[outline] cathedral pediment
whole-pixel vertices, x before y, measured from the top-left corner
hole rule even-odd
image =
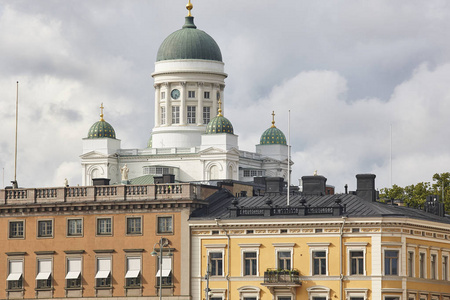
[[[212,147],[210,147],[203,150],[199,151],[199,154],[203,155],[216,154],[228,154],[239,155],[239,153],[237,149],[233,148],[229,150],[226,150],[218,148]]]
[[[81,155],[80,158],[85,159],[91,159],[108,158],[112,158],[117,156],[115,154],[109,155],[99,152],[95,151],[91,151]]]

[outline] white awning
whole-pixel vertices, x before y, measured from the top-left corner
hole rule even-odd
[[[68,271],[66,275],[65,279],[78,279],[81,273],[81,258],[69,258],[67,262],[68,262],[67,267],[68,267]]]
[[[22,275],[22,273],[10,273],[7,278],[7,281],[16,281],[20,279]]]
[[[36,280],[46,280],[50,278],[52,266],[52,262],[53,261],[45,259],[47,260],[38,260],[38,268],[39,272],[36,277]]]
[[[139,257],[128,257],[127,260],[127,272],[125,276],[125,278],[136,278],[138,277],[140,273],[141,263],[141,258]]]
[[[76,271],[72,272],[68,272],[66,275],[65,279],[78,279],[81,273],[82,272]]]
[[[159,276],[167,277],[170,275],[172,268],[172,261],[171,257],[163,257],[162,262],[162,273],[159,269],[156,275],[156,277],[161,277]]]
[[[139,275],[140,271],[138,270],[131,270],[127,271],[127,272],[125,276],[125,278],[137,278]]]
[[[108,277],[110,273],[110,271],[98,271],[95,277],[96,278],[108,278]]]

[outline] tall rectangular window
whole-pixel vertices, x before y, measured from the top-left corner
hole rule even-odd
[[[187,106],[187,120],[188,124],[195,124],[196,122],[196,106]]]
[[[111,258],[109,257],[100,257],[98,258],[97,259],[97,272],[95,276],[96,280],[96,286],[99,287],[110,287],[111,285]]]
[[[425,253],[420,253],[419,256],[419,277],[421,278],[425,278],[425,263],[426,265],[425,258]]]
[[[313,251],[313,275],[326,275],[327,271],[327,266],[326,251]]]
[[[97,235],[112,235],[112,219],[110,218],[98,218],[97,221]]]
[[[351,251],[350,254],[350,260],[351,264],[350,269],[350,274],[353,275],[364,275],[364,252],[362,251]]]
[[[24,221],[20,220],[22,221],[10,221],[9,224],[9,238],[24,238]]]
[[[210,99],[210,92],[209,91],[205,91],[204,94],[204,99]]]
[[[208,124],[210,121],[211,120],[210,115],[210,107],[203,107],[203,124]]]
[[[128,217],[127,220],[127,234],[131,235],[132,234],[142,234],[142,221],[141,217]]]
[[[38,222],[38,237],[52,237],[53,233],[53,221],[51,220],[41,220],[39,221]]]
[[[279,251],[278,254],[278,269],[289,270],[291,269],[291,252],[289,251]]]
[[[160,267],[160,261],[161,257],[159,256],[158,255],[157,264],[157,269],[158,271],[156,275],[157,280],[157,284],[159,287],[160,281],[160,277],[162,277],[161,285],[163,286],[172,285],[172,258],[169,256],[162,256],[162,261],[161,270]]]
[[[38,259],[38,273],[36,277],[36,288],[39,289],[47,289],[52,287],[52,260],[50,259]]]
[[[408,269],[408,275],[409,277],[413,277],[414,275],[414,252],[410,251],[408,253],[407,263]]]
[[[385,265],[384,271],[385,275],[398,275],[398,267],[399,251],[395,250],[385,250],[384,255],[385,253],[384,262],[384,267]]]
[[[180,122],[180,107],[178,106],[172,106],[172,124],[179,124]]]
[[[65,279],[66,279],[66,287],[69,288],[80,288],[81,286],[81,268],[82,266],[80,257],[69,257],[71,258],[67,258],[67,271]]]
[[[195,98],[195,91],[188,91],[188,98]]]
[[[9,260],[8,265],[8,278],[7,276],[8,289],[13,290],[18,289],[22,289],[23,285],[23,260]]]
[[[82,236],[83,232],[83,228],[82,219],[68,219],[67,222],[67,235],[70,236]]]
[[[449,257],[447,256],[442,256],[442,280],[449,280],[449,274],[448,276],[449,268]]]
[[[158,217],[158,233],[172,233],[173,231],[173,223],[172,216],[165,216],[163,217]]]
[[[437,255],[435,254],[431,254],[430,259],[430,271],[431,279],[437,279],[437,270],[436,265]]]
[[[161,93],[161,99],[165,99],[166,97],[165,98],[166,93],[164,91],[162,92]]]
[[[166,123],[166,109],[165,107],[161,107],[160,110],[160,121],[161,125],[167,124]]]
[[[244,275],[247,276],[256,276],[257,274],[257,253],[255,252],[244,252],[243,255],[244,255],[243,260],[244,258]]]
[[[222,252],[212,252],[209,254],[210,264],[211,276],[222,276],[223,274],[223,263]]]
[[[141,285],[141,258],[139,257],[127,257],[127,271],[125,276],[126,280],[126,286],[129,287],[140,287]]]

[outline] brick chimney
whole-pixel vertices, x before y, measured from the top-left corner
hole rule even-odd
[[[302,177],[303,189],[303,194],[308,195],[325,195],[326,193],[326,183],[327,179],[323,176],[319,175],[314,175],[316,176],[304,176]]]
[[[376,175],[374,174],[357,174],[356,176],[357,182],[357,186],[356,195],[363,199],[367,201],[373,202],[376,201],[376,197],[375,182]]]

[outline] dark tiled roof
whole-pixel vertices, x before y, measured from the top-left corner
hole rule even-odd
[[[450,224],[450,217],[442,217],[419,209],[402,206],[397,206],[376,202],[371,202],[364,199],[353,194],[337,194],[335,195],[314,196],[312,195],[305,196],[299,195],[294,195],[290,197],[290,207],[301,207],[302,205],[300,201],[303,197],[306,201],[305,205],[311,207],[332,207],[336,205],[335,199],[341,199],[341,205],[346,207],[343,215],[350,217],[388,217],[411,218],[443,223]],[[235,206],[231,203],[235,198],[238,202],[236,206],[250,208],[261,208],[268,207],[268,200],[272,201],[271,207],[287,207],[287,199],[286,195],[267,196],[258,196],[234,198],[227,190],[223,189],[208,198],[209,206],[195,211],[191,214],[191,219],[213,219],[217,218],[224,219],[231,219],[229,209]],[[274,215],[269,217],[255,216],[239,216],[238,219],[251,218],[322,218],[333,218],[332,214],[311,214],[306,216],[288,215]],[[333,216],[336,218],[341,218],[341,216]]]

